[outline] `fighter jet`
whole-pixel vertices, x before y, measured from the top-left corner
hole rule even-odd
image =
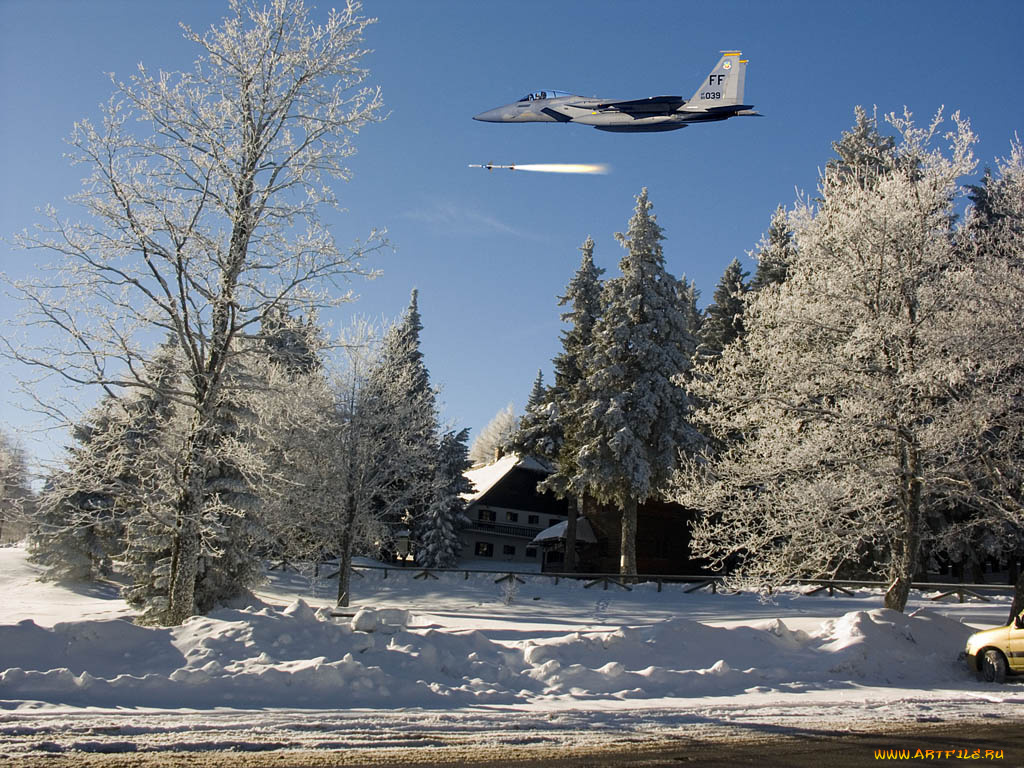
[[[736,116],[761,116],[749,105],[743,103],[746,60],[741,59],[741,51],[723,51],[719,61],[690,99],[686,100],[678,96],[659,96],[633,100],[616,100],[580,96],[562,91],[548,90],[531,93],[516,102],[478,114],[473,119],[486,122],[541,122],[574,123],[592,126],[599,130],[613,132],[661,132],[681,129],[692,123],[721,121]]]

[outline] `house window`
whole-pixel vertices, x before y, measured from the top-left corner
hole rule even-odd
[[[539,515],[528,515],[528,524],[533,525],[540,525]]]
[[[492,522],[496,520],[496,514],[494,510],[486,509],[480,509],[478,512],[478,520],[483,521],[490,521]]]
[[[537,549],[534,547],[527,547],[525,550],[525,556],[528,558],[536,558],[537,553]]]
[[[516,553],[516,547],[513,545],[509,545],[507,544],[503,546],[503,554],[507,556],[514,556]]]
[[[475,548],[475,554],[479,557],[493,557],[493,544],[489,542],[477,542]]]
[[[517,512],[506,512],[506,518],[507,522],[518,522],[519,516]]]

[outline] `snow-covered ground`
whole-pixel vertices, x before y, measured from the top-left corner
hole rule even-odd
[[[805,595],[795,588],[763,603],[755,596],[684,592],[681,586],[637,585],[632,591],[529,576],[513,587],[495,575],[454,573],[414,580],[415,570],[370,571],[354,578],[355,616],[331,616],[334,583],[274,572],[253,605],[225,608],[172,629],[138,628],[114,586],[40,584],[22,548],[0,548],[0,756],[73,750],[120,751],[231,747],[248,749],[459,744],[606,743],[624,738],[742,732],[741,725],[835,724],[837,728],[937,720],[958,721],[1023,717],[1024,684],[980,684],[956,658],[973,628],[1003,624],[1010,601],[934,602],[915,592],[906,615],[885,611],[878,591],[860,589],[852,596]]]

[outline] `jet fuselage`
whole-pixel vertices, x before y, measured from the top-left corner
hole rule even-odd
[[[727,51],[691,99],[685,100],[677,96],[662,96],[631,100],[620,100],[585,97],[561,91],[540,91],[530,94],[515,102],[473,116],[477,121],[503,123],[544,122],[576,123],[611,132],[654,132],[676,130],[693,123],[722,121],[735,116],[759,116],[750,105],[742,103],[747,60],[741,60],[739,51]]]

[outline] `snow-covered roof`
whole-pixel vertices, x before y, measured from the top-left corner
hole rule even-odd
[[[533,457],[511,453],[503,456],[495,462],[468,470],[464,475],[474,486],[474,491],[462,496],[469,504],[482,497],[513,469],[519,467],[529,470],[549,474],[552,470],[547,464]]]
[[[568,522],[563,521],[542,531],[535,536],[531,543],[539,543],[544,541],[561,539],[565,539]],[[578,542],[587,543],[596,543],[597,539],[590,524],[586,519],[581,517],[577,519],[576,532],[576,538]]]

